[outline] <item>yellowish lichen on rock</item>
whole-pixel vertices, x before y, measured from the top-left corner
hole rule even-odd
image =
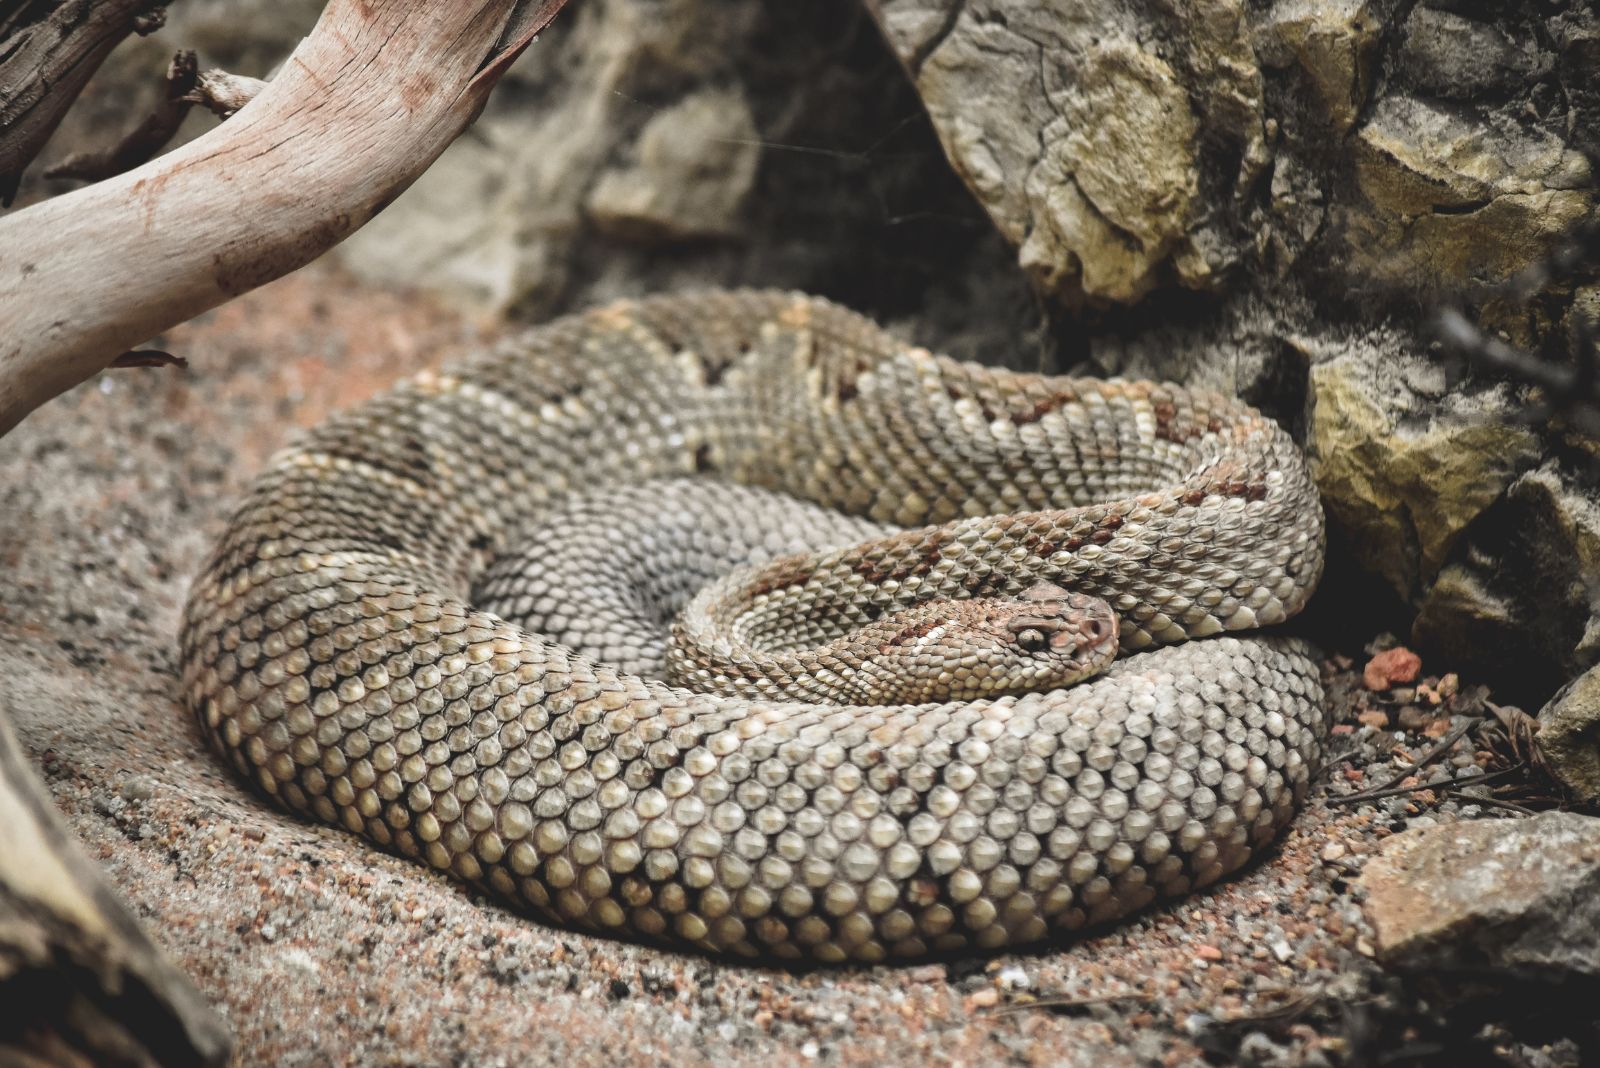
[[[1480,123],[1426,101],[1393,95],[1380,103],[1355,137],[1355,176],[1366,204],[1345,211],[1352,263],[1375,282],[1428,288],[1459,285],[1462,279],[1501,280],[1546,254],[1552,242],[1591,211],[1590,167],[1579,153],[1558,141],[1519,129]]]
[[[1075,274],[1086,294],[1117,300],[1131,300],[1153,284],[1153,273],[1187,231],[1198,186],[1194,141],[1199,126],[1174,71],[1161,60],[1125,42],[1111,42],[1093,50],[1080,69],[1080,89],[1064,102],[1063,114],[1044,130],[1044,152],[1024,183],[1032,224],[1019,252],[1021,264],[1054,289]]]
[[[1544,764],[1567,788],[1580,798],[1592,802],[1600,799],[1600,668],[1593,668],[1571,683],[1553,698],[1539,714],[1538,748]]]
[[[1500,496],[1517,474],[1538,460],[1538,441],[1528,428],[1464,417],[1401,417],[1407,406],[1399,396],[1393,410],[1382,407],[1374,398],[1375,369],[1356,355],[1318,364],[1311,373],[1314,409],[1309,437],[1314,473],[1328,511],[1357,556],[1377,570],[1402,598],[1411,598],[1436,575],[1465,526]]]
[[[1265,47],[1287,49],[1309,80],[1317,99],[1335,133],[1350,130],[1366,101],[1371,88],[1373,62],[1378,50],[1380,23],[1365,0],[1292,0],[1275,6],[1262,31]]]

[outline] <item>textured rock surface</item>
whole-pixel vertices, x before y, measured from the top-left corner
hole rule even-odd
[[[1381,575],[1402,598],[1417,598],[1435,578],[1462,530],[1500,496],[1519,473],[1536,462],[1541,451],[1533,431],[1505,420],[1509,410],[1503,396],[1470,397],[1446,389],[1441,368],[1410,352],[1368,347],[1338,355],[1311,368],[1311,388],[1316,403],[1309,442],[1318,460],[1317,477],[1330,516],[1343,527],[1349,549]]]
[[[1563,69],[1588,65],[1596,26],[1576,9],[1545,15],[1512,7],[1488,22],[1421,5],[1408,10],[1381,3],[1284,1],[1254,6],[1223,0],[1168,6],[1080,1],[1042,7],[1022,0],[877,0],[871,6],[922,95],[954,164],[1036,277],[1047,286],[1125,303],[1167,279],[1195,288],[1218,288],[1235,267],[1281,273],[1306,251],[1318,252],[1319,272],[1360,290],[1445,285],[1495,278],[1538,257],[1551,236],[1592,209],[1592,176],[1570,124],[1584,103],[1548,97]]]
[[[1592,668],[1574,680],[1556,694],[1540,713],[1538,739],[1541,753],[1550,769],[1578,798],[1591,802],[1600,802],[1600,668]]]
[[[1585,671],[1600,659],[1600,511],[1590,486],[1552,459],[1513,481],[1507,492],[1467,526],[1459,545],[1429,589],[1414,628],[1420,641],[1456,660],[1472,659],[1483,673],[1503,679],[1509,695],[1537,704],[1561,681]]]
[[[1404,832],[1389,839],[1364,871],[1360,881],[1369,896],[1363,909],[1376,934],[1374,944],[1381,962],[1405,970],[1508,973],[1545,979],[1600,976],[1600,819],[1550,811],[1526,820],[1442,825]]]
[[[1191,287],[1207,287],[1240,258],[1243,200],[1267,163],[1263,81],[1236,5],[1213,0],[1166,11],[1134,4],[1069,3],[1045,6],[1008,0],[882,0],[872,5],[892,47],[904,59],[953,163],[1006,237],[1020,249],[1020,261],[1046,288],[1120,302],[1135,300],[1168,275]]]

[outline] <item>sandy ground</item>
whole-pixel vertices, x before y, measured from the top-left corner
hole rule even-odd
[[[1375,980],[1350,879],[1363,854],[1413,816],[1406,801],[1361,811],[1329,810],[1320,799],[1330,779],[1346,790],[1361,774],[1336,764],[1275,855],[1231,883],[1088,940],[1021,954],[909,967],[794,974],[645,949],[541,926],[346,835],[274,812],[225,770],[175,700],[174,639],[182,596],[244,482],[292,430],[470,346],[479,328],[424,300],[365,290],[325,269],[286,279],[168,335],[158,345],[190,359],[190,369],[111,371],[36,413],[0,444],[0,712],[9,713],[67,820],[158,941],[233,1025],[241,1063],[306,1064],[934,1064],[1184,1064],[1212,1052],[1272,1063],[1278,1055],[1342,1063],[1360,1053],[1334,1014],[1305,1007],[1370,998]],[[1374,734],[1347,726],[1347,741]]]

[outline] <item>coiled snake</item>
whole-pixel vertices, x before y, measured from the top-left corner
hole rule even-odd
[[[1278,427],[1238,401],[1173,386],[1018,374],[930,356],[827,301],[779,293],[733,292],[624,302],[537,328],[449,371],[422,375],[308,433],[261,474],[193,588],[185,613],[181,658],[185,700],[233,766],[282,806],[343,827],[564,925],[747,956],[868,961],[1022,943],[1110,919],[1214,880],[1242,864],[1287,821],[1320,755],[1325,720],[1316,664],[1296,639],[1227,634],[1281,621],[1301,608],[1322,572],[1324,521],[1302,457]],[[580,492],[591,500],[672,475],[724,480],[780,491],[906,530],[851,548],[784,556],[742,585],[757,618],[826,601],[825,622],[794,625],[822,639],[938,598],[1017,596],[1043,583],[1105,599],[1118,615],[1123,655],[1104,675],[1068,689],[918,705],[846,706],[693,693],[616,669],[474,606],[476,585],[506,548]]]

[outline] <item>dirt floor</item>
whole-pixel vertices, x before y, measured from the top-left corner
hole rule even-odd
[[[1471,799],[1422,793],[1337,808],[1328,799],[1380,780],[1445,733],[1474,692],[1408,687],[1380,696],[1359,683],[1363,656],[1329,665],[1340,715],[1333,760],[1277,853],[1226,885],[1086,940],[1024,953],[916,966],[794,974],[635,947],[541,926],[349,836],[277,813],[226,771],[175,700],[174,635],[185,588],[246,480],[290,433],[410,372],[466,350],[483,329],[424,299],[367,290],[322,268],[284,280],[167,335],[155,345],[189,359],[189,368],[110,371],[35,414],[0,444],[0,713],[9,714],[67,820],[149,930],[233,1026],[244,1064],[921,1064],[990,1062],[1087,1065],[1226,1063],[1362,1064],[1414,1047],[1419,1058],[1450,1045],[1372,960],[1353,877],[1382,838],[1422,821],[1489,814]],[[1564,1064],[1559,1042],[1536,1062]],[[1455,765],[1488,759],[1464,747]],[[1507,1044],[1468,1027],[1476,1042]]]

